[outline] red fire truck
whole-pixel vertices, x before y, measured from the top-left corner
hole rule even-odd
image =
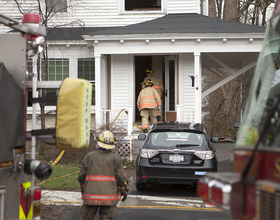
[[[230,213],[234,219],[250,219],[273,220],[280,220],[280,116],[280,5],[279,0],[276,0],[275,9],[272,17],[267,27],[262,50],[259,56],[248,99],[243,116],[243,120],[239,128],[234,153],[234,165],[232,173],[210,173],[204,176],[198,183],[198,193],[200,197]]]
[[[46,35],[46,29],[40,25],[40,16],[32,14],[25,14],[21,22],[0,14],[0,23],[12,28],[14,31],[0,35],[0,132],[0,220],[29,219],[40,219],[40,213],[41,207],[40,203],[41,189],[35,185],[35,177],[43,180],[48,178],[52,171],[52,167],[48,164],[35,160],[35,140],[32,136],[32,147],[31,158],[26,158],[26,126],[27,92],[27,77],[28,73],[27,68],[28,59],[31,59],[43,50],[44,38]],[[33,78],[38,77],[34,74]]]

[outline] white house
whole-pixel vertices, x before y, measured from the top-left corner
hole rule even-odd
[[[49,23],[48,42],[48,49],[50,61],[49,80],[40,82],[38,86],[42,88],[57,89],[65,77],[89,79],[93,84],[95,91],[95,103],[92,109],[97,127],[105,123],[114,119],[123,108],[128,113],[121,116],[129,136],[133,129],[133,122],[141,120],[136,104],[137,97],[140,90],[140,84],[146,75],[144,69],[148,67],[153,68],[157,77],[162,79],[165,89],[165,95],[162,100],[163,104],[163,119],[194,122],[201,122],[202,112],[202,99],[213,91],[256,65],[257,58],[261,48],[265,29],[262,27],[243,24],[208,17],[208,0],[147,0],[143,1],[125,0],[91,0],[86,1],[74,0],[58,0],[59,4],[56,9],[61,8],[63,12],[56,13]],[[202,92],[201,81],[203,69],[207,69],[219,76],[222,81]],[[0,1],[0,13],[19,19],[22,17],[13,1]],[[21,7],[27,13],[38,13],[33,1],[22,1]],[[4,27],[0,26],[0,31],[7,31]],[[47,111],[55,107],[48,107]]]

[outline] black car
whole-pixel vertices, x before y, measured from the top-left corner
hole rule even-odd
[[[169,122],[157,122],[152,127],[148,134],[140,134],[138,137],[139,140],[144,140],[144,142],[140,148],[140,151],[136,161],[136,186],[137,190],[142,190],[146,189],[148,183],[151,184],[189,184],[196,186],[198,179],[202,177],[207,172],[217,172],[217,160],[214,149],[211,143],[205,128],[201,123]]]

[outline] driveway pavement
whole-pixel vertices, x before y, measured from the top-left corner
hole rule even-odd
[[[81,197],[81,193],[79,192],[60,191],[56,191],[42,190],[42,204],[51,205],[67,205],[80,206],[82,203]],[[218,171],[221,172],[229,172],[233,170],[233,152],[234,144],[232,143],[216,143],[212,145],[214,146],[216,150],[216,154],[218,161]],[[130,203],[135,198],[131,197],[132,198],[128,197],[126,204]],[[139,152],[139,144],[138,147],[136,147],[135,151]],[[136,160],[136,156],[134,156],[134,160]],[[123,202],[122,205],[126,205]]]

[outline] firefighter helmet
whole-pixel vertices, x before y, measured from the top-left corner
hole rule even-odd
[[[155,71],[149,68],[145,68],[147,69],[145,70],[147,74],[153,74],[154,72]]]
[[[148,79],[147,80],[144,85],[147,86],[153,86],[154,85],[152,80]]]
[[[114,149],[115,147],[115,137],[113,133],[107,130],[103,131],[99,134],[98,141],[97,143],[100,148],[107,149]]]

